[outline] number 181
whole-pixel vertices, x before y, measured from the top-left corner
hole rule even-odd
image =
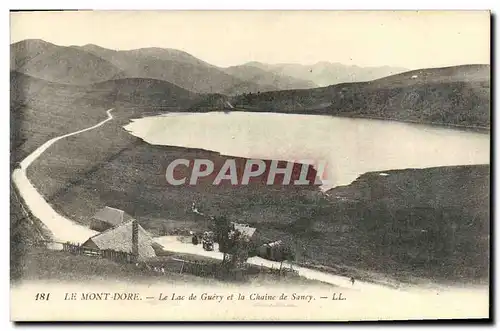
[[[35,300],[49,300],[50,293],[37,293],[35,297]]]

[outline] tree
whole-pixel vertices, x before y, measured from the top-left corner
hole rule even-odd
[[[210,218],[215,236],[215,240],[219,245],[219,250],[223,247],[227,240],[227,236],[229,232],[230,227],[230,223],[226,216],[217,216],[219,217],[212,216]]]
[[[280,264],[280,271],[281,273],[282,266],[284,261],[289,261],[290,265],[291,266],[292,266],[292,262],[295,261],[295,253],[291,247],[287,245],[284,245],[280,247],[280,254],[279,259],[281,263]]]
[[[234,224],[230,223],[226,216],[220,216],[218,217],[212,217],[214,229],[215,237],[219,247],[219,251],[223,253],[223,264],[227,263],[229,266],[236,267],[244,263],[248,259],[252,244],[249,237],[235,228]]]
[[[229,231],[228,237],[228,241],[225,246],[228,254],[230,254],[231,259],[230,260],[232,266],[239,267],[247,261],[252,245],[250,238],[246,234],[241,232],[233,227]]]

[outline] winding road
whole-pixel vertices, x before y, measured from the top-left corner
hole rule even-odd
[[[293,268],[301,276],[308,279],[315,280],[334,285],[347,288],[366,291],[371,290],[376,290],[378,293],[386,291],[391,292],[396,291],[392,288],[367,282],[357,281],[352,285],[349,278],[319,271],[294,265]],[[218,244],[215,242],[213,251],[205,251],[202,247],[202,245],[194,245],[190,242],[182,242],[178,236],[164,236],[155,238],[155,241],[163,246],[168,251],[197,255],[222,260],[223,254],[218,251]],[[247,260],[247,263],[258,266],[263,266],[278,269],[280,268],[280,262],[271,261],[258,257],[252,257]],[[288,262],[284,262],[283,266],[287,267],[289,266]]]
[[[98,128],[107,122],[113,119],[111,112],[113,108],[106,111],[108,117],[104,120],[93,126],[77,131],[50,139],[30,154],[20,163],[20,167],[14,170],[12,176],[13,181],[25,203],[35,217],[41,220],[52,233],[54,241],[65,242],[82,243],[97,232],[90,229],[60,215],[51,207],[40,193],[36,189],[29,180],[26,173],[28,167],[44,152],[55,143],[59,140]]]

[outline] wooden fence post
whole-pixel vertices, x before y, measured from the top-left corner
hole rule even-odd
[[[181,274],[182,274],[184,267],[184,263],[186,262],[183,261],[181,266],[180,273]]]

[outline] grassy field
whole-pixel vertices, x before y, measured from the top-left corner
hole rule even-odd
[[[240,284],[252,284],[258,286],[270,285],[280,283],[301,286],[318,286],[331,287],[331,285],[309,280],[291,274],[279,276],[268,269],[260,270],[256,267],[247,270],[244,279],[234,280],[207,275],[201,276],[190,274],[186,266],[181,273],[181,262],[172,261],[172,258],[183,259],[187,261],[201,262],[207,265],[220,265],[221,261],[212,259],[173,253],[166,256],[156,257],[147,263],[152,266],[164,266],[165,274],[149,270],[140,269],[133,264],[124,264],[105,259],[73,254],[61,251],[53,251],[40,247],[26,247],[24,252],[22,262],[17,265],[16,274],[11,275],[11,282],[39,280],[77,281],[81,282],[100,281],[114,281],[118,280],[133,283],[153,283],[166,284],[185,283],[211,285],[221,285],[228,281]]]
[[[121,264],[105,259],[101,259],[92,257],[75,255],[66,252],[58,251],[52,251],[42,248],[34,248],[26,250],[24,261],[19,269],[19,277],[15,278],[17,280],[50,280],[73,281],[112,281],[118,279],[128,282],[160,282],[171,283],[179,281],[193,282],[209,284],[218,282],[215,279],[203,278],[190,275],[181,275],[177,272],[169,272],[165,275],[160,275],[153,272],[146,272],[137,268],[132,264]]]
[[[51,138],[93,125],[106,118],[106,105],[97,102],[86,94],[86,89],[82,87],[72,86],[46,82],[20,73],[11,72],[11,117],[10,121],[11,129],[11,164],[23,159],[35,149]]]

